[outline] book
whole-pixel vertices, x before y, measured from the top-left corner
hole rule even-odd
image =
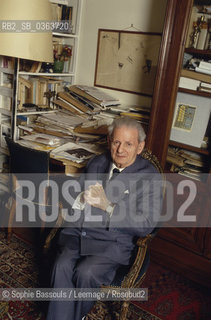
[[[62,108],[63,108],[69,111],[74,114],[77,114],[78,115],[82,113],[76,108],[62,99],[54,99],[53,102],[55,104]]]
[[[206,74],[211,75],[211,70],[202,68],[201,67],[197,67],[196,66],[195,71],[198,72]]]
[[[94,110],[95,106],[94,103],[75,93],[70,91],[68,88],[69,87],[64,87],[64,90],[67,92],[77,100],[81,102],[87,106],[88,107],[92,109],[90,110]]]
[[[211,83],[209,83],[201,82],[200,87],[211,89]]]
[[[57,22],[60,21],[61,13],[60,6],[57,5],[59,4],[51,3],[52,15],[52,20]]]
[[[68,4],[71,8],[70,22],[71,24],[70,32],[73,34],[75,34],[77,30],[76,31],[77,27],[76,29],[77,21],[77,11],[78,1],[74,0],[69,0]]]
[[[73,7],[71,6],[69,6],[68,1],[64,1],[62,0],[61,2],[59,1],[51,1],[52,21],[54,21],[55,22],[54,27],[54,32],[63,33],[72,33],[72,27],[73,11]],[[64,21],[65,23],[65,28],[64,25]],[[67,26],[67,22],[69,23]]]
[[[32,86],[33,86],[32,82],[28,80],[23,77],[19,77],[18,82],[18,109],[21,110],[23,106],[24,103],[31,103],[31,94]]]
[[[24,84],[27,88],[31,88],[31,84],[32,85],[30,81],[25,79],[26,78],[24,78],[20,76],[19,75],[19,80],[18,78],[19,83],[20,83]]]
[[[201,62],[200,60],[199,67],[200,68],[206,69],[211,71],[211,62],[207,62],[202,60]]]
[[[26,88],[24,84],[20,83],[19,82],[18,91],[18,96],[17,101],[18,99],[17,103],[18,107],[18,111],[22,109],[23,107],[23,105],[26,101],[26,90],[25,90]]]
[[[37,61],[33,62],[32,66],[29,72],[37,73],[40,72],[42,66],[42,62],[35,62]]]
[[[40,80],[40,87],[39,98],[38,105],[48,106],[48,100],[46,94],[48,90],[48,86],[47,81],[43,80]]]
[[[27,102],[32,103],[36,105],[38,105],[39,95],[40,86],[39,84],[39,80],[36,76],[35,78],[31,78],[31,80],[30,80],[32,85],[31,86],[29,94],[29,101],[27,101]],[[25,104],[26,101],[24,101]]]
[[[70,135],[70,134],[62,132],[61,131],[61,130],[56,129],[52,128],[39,126],[37,125],[33,125],[33,131],[37,132],[38,133],[43,133],[48,135],[52,135],[58,137],[64,138],[65,137],[69,137]]]
[[[179,174],[185,176],[189,178],[197,180],[197,181],[201,181],[202,179],[200,175],[201,174],[193,174],[187,171],[188,170],[181,171],[183,170],[180,170],[176,172]]]
[[[147,114],[150,115],[150,107],[146,106],[131,106],[129,109],[130,112],[135,112],[143,114]]]
[[[13,70],[14,68],[14,58],[5,56],[3,56],[3,60],[1,64],[1,67],[8,69],[8,71]]]
[[[58,92],[57,96],[60,98],[61,98],[71,104],[75,106],[76,108],[85,113],[90,113],[92,111],[90,107],[87,106],[72,96],[66,92]]]
[[[104,107],[112,105],[116,105],[120,104],[119,100],[117,99],[115,99],[106,93],[94,87],[82,85],[73,85],[69,87],[69,90],[91,101]]]
[[[4,86],[0,86],[0,94],[8,97],[12,97],[12,88],[9,88]]]
[[[62,5],[62,11],[61,20],[64,20],[62,21],[67,20],[65,21],[71,20],[71,8],[65,5]]]
[[[168,153],[167,158],[167,162],[171,163],[180,167],[184,166],[184,158],[183,160],[180,156],[174,155],[172,155]]]
[[[181,76],[179,82],[179,86],[180,88],[184,88],[192,90],[197,90],[200,85],[200,80],[193,79]]]
[[[181,76],[183,76],[189,78],[194,79],[205,82],[211,83],[211,76],[209,75],[197,72],[188,70],[186,69],[182,69],[181,72]]]
[[[25,135],[21,137],[24,140],[30,141],[46,145],[51,146],[55,146],[53,147],[60,146],[62,142],[62,140],[61,139],[55,136],[44,134],[33,134],[31,135]]]
[[[201,91],[211,93],[211,83],[209,83],[201,82],[199,88],[198,86],[198,91]]]
[[[211,88],[199,87],[198,90],[199,91],[211,93]]]

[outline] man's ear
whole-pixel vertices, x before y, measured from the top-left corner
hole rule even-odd
[[[137,154],[141,154],[141,153],[143,150],[145,146],[145,141],[143,141],[139,143]]]

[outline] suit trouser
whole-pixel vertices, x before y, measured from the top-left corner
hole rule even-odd
[[[107,285],[111,283],[119,266],[117,262],[108,260],[108,258],[99,256],[81,256],[77,250],[71,250],[65,246],[63,250],[59,255],[54,266],[52,275],[53,287],[56,288],[99,288],[102,284]],[[90,311],[95,302],[96,301],[73,300],[75,301],[50,301],[47,317],[47,320],[79,320]]]

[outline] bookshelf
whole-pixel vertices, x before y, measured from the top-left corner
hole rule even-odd
[[[49,0],[52,8],[53,20],[51,23],[51,28],[53,37],[54,63],[52,64],[41,63],[36,61],[23,60],[19,59],[17,76],[18,90],[17,101],[15,110],[11,110],[12,106],[11,98],[12,94],[13,60],[2,56],[0,60],[0,122],[1,128],[7,124],[11,129],[7,131],[14,134],[14,140],[18,139],[20,134],[18,127],[19,124],[30,123],[38,114],[52,112],[55,108],[51,101],[58,91],[61,91],[65,85],[74,84],[77,70],[77,61],[79,40],[80,28],[80,21],[82,6],[82,0]],[[62,69],[58,70],[56,60],[61,60],[63,64]],[[7,153],[4,142],[0,147],[0,152]],[[2,133],[5,131],[1,129],[1,141],[3,141]]]
[[[176,104],[178,95],[188,95],[191,99],[191,104],[195,105],[197,100],[204,99],[208,102],[207,106],[202,107],[200,114],[203,116],[206,109],[210,104],[210,93],[198,91],[201,81],[210,84],[210,75],[199,73],[194,70],[188,70],[184,65],[184,60],[187,60],[187,54],[194,58],[207,61],[211,58],[210,53],[210,49],[200,49],[190,47],[190,35],[192,31],[193,22],[195,18],[192,13],[202,16],[193,0],[189,0],[179,1],[169,0],[167,5],[166,18],[164,28],[164,34],[158,67],[158,72],[153,97],[148,136],[147,145],[159,159],[173,187],[174,197],[173,211],[175,219],[179,210],[186,200],[189,194],[188,188],[183,194],[178,195],[177,191],[178,183],[186,181],[190,181],[196,186],[197,192],[196,196],[192,204],[186,208],[185,214],[194,214],[201,227],[193,226],[178,227],[168,226],[160,230],[155,242],[152,242],[151,249],[151,258],[158,262],[168,267],[205,286],[210,286],[211,274],[211,265],[210,261],[211,255],[211,235],[209,226],[210,216],[210,180],[209,175],[211,171],[210,154],[210,133],[207,132],[207,118],[203,128],[205,133],[209,136],[208,147],[206,145],[197,147],[192,144],[182,143],[170,138],[173,124]],[[166,160],[170,157],[169,148],[176,150],[181,154],[190,152],[195,154],[198,160],[202,162],[204,171],[207,179],[200,181],[191,177],[180,175],[175,172],[168,175],[172,164]],[[191,84],[197,81],[194,89],[180,87],[182,77],[194,80]],[[203,6],[203,0],[200,0],[200,6]],[[175,160],[180,161],[180,156]]]
[[[177,172],[192,178],[194,177],[193,172],[195,175],[195,179],[198,179],[201,173],[211,172],[210,157],[210,146],[211,122],[210,118],[211,110],[211,65],[210,61],[211,57],[211,35],[210,28],[211,14],[208,14],[205,5],[199,6],[193,5],[188,30],[186,37],[186,44],[179,81],[179,88],[178,88],[175,108],[178,108],[178,103],[181,103],[180,107],[184,110],[177,113],[182,127],[182,118],[184,121],[184,112],[190,112],[189,107],[195,112],[192,121],[198,124],[194,134],[194,123],[187,135],[182,128],[172,128],[170,138],[170,146],[167,153],[172,152],[172,145],[175,149],[179,158],[180,150],[187,150],[188,152],[192,152],[193,162],[192,166],[190,161],[188,165],[184,164],[180,166],[175,166],[174,164],[170,167],[172,172]],[[179,136],[175,130],[181,130],[184,141],[178,140]],[[199,135],[203,135],[199,145],[196,145],[196,140]],[[198,158],[201,157],[201,161],[197,167],[194,157]],[[174,114],[173,127],[175,122],[175,114],[178,110],[174,110]],[[186,121],[190,121],[191,117],[189,114]],[[205,116],[204,120],[200,121],[203,116]],[[202,28],[204,24],[206,30]],[[172,161],[167,160],[168,164]],[[199,68],[202,64],[203,68]],[[184,106],[182,104],[184,100]]]
[[[11,133],[11,114],[12,96],[12,92],[13,70],[13,60],[12,58],[4,57],[0,56],[0,150],[5,154],[7,154],[6,145],[4,138],[5,135],[10,135]]]
[[[211,54],[211,49],[206,49],[202,50],[194,48],[185,48],[185,52],[188,53],[195,55],[193,56],[203,57],[201,58],[207,57],[209,58]]]

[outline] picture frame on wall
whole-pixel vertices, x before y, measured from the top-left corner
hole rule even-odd
[[[211,103],[210,98],[191,94],[182,92],[178,92],[176,102],[172,128],[171,130],[170,139],[171,140],[189,145],[200,148],[202,145],[209,119],[211,110]]]
[[[99,29],[98,34],[98,40],[95,73],[95,78],[94,85],[100,87],[121,91],[139,94],[152,97],[155,80],[162,34],[161,33],[139,32],[119,30]]]

